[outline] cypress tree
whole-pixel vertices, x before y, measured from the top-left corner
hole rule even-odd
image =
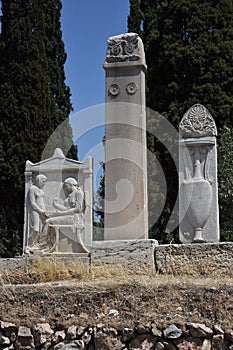
[[[233,0],[223,0],[219,1],[213,0],[202,1],[196,0],[130,0],[130,5],[138,4],[143,17],[143,27],[141,33],[145,48],[146,60],[148,66],[147,83],[147,106],[163,115],[177,128],[180,120],[189,107],[195,103],[200,103],[206,106],[214,117],[218,128],[224,125],[232,126],[233,104],[233,68],[232,64],[233,46]],[[155,139],[152,135],[148,135],[148,148],[157,155],[165,173],[168,188],[167,199],[163,213],[159,221],[151,230],[151,235],[166,242],[171,241],[171,236],[163,233],[177,197],[178,184],[173,161],[165,147]],[[159,183],[155,183],[153,176],[148,185],[149,189],[149,202],[151,193],[156,193]],[[151,216],[156,208],[156,196],[153,197],[153,203],[149,203],[152,209]],[[135,30],[130,24],[130,30],[138,32],[138,25],[135,23]],[[148,118],[148,125],[152,126],[155,121]],[[147,172],[150,174],[150,167]]]
[[[143,21],[143,15],[140,9],[140,2],[137,0],[131,0],[130,3],[130,13],[128,17],[128,31],[130,32],[134,32],[139,34],[140,37],[141,35],[141,25]]]
[[[218,143],[218,160],[219,190],[219,200],[221,237],[223,241],[233,241],[233,224],[232,220],[233,204],[233,127],[225,127],[221,130],[220,137]]]
[[[218,1],[214,0],[201,1],[181,0],[159,1],[141,0],[141,9],[144,15],[144,24],[143,39],[145,43],[148,68],[148,103],[151,108],[157,110],[164,115],[177,126],[181,117],[191,105],[198,102],[206,106],[214,117],[218,127],[232,122],[233,101],[233,88],[232,84],[233,70],[231,59],[233,51],[233,4],[231,0]]]
[[[72,107],[70,99],[71,95],[70,88],[65,83],[65,75],[64,66],[67,56],[64,47],[64,43],[62,39],[61,22],[61,16],[62,4],[60,0],[44,0],[43,5],[45,17],[46,33],[45,49],[48,61],[49,74],[51,91],[55,102],[55,112],[53,118],[54,127],[56,127],[65,121],[66,121],[66,127],[62,129],[62,138],[67,140],[67,143],[72,144],[72,131],[70,126],[68,120]],[[72,145],[70,150],[68,156],[74,159],[77,159],[77,146]]]
[[[1,200],[0,211],[1,215],[0,236],[0,256],[11,256],[18,252],[22,240],[23,224],[24,190],[24,176],[25,162],[28,158],[33,162],[40,160],[44,148],[50,136],[54,130],[62,121],[62,117],[58,118],[57,110],[62,107],[56,100],[47,53],[48,48],[47,27],[43,1],[37,0],[2,0],[2,8],[0,46],[0,91],[1,143],[0,159],[1,165],[0,184]],[[69,101],[69,94],[66,95]]]

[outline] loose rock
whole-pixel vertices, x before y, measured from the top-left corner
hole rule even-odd
[[[175,342],[179,350],[202,350],[203,341],[201,339],[188,337],[189,338],[183,339],[176,339]]]
[[[182,333],[181,329],[177,328],[175,325],[171,325],[168,327],[163,331],[165,338],[175,339],[179,338],[182,334]]]
[[[8,337],[4,336],[4,333],[0,331],[0,345],[10,345],[10,339]]]
[[[82,338],[82,339],[85,344],[89,344],[91,340],[91,334],[90,333],[86,331],[83,335]]]
[[[17,330],[17,326],[13,323],[8,322],[0,321],[0,329],[4,331],[5,332],[16,332]]]
[[[227,339],[231,342],[233,342],[233,330],[231,329],[226,329],[225,331],[225,335]]]
[[[109,311],[109,316],[114,317],[118,316],[119,314],[118,310],[112,309]]]
[[[221,350],[225,347],[223,345],[224,343],[224,335],[222,334],[217,334],[219,335],[214,335],[212,341],[212,350]]]
[[[155,350],[163,350],[164,348],[164,344],[162,342],[158,342],[155,347]]]
[[[151,330],[153,334],[154,335],[158,337],[161,337],[162,335],[162,334],[161,330],[158,329],[156,325],[152,325],[152,329]]]
[[[77,331],[77,327],[73,325],[69,327],[68,326],[67,334],[67,338],[68,340],[72,340],[76,338]]]
[[[132,338],[134,332],[133,329],[129,328],[124,328],[122,337],[121,341],[122,339],[122,342],[129,342]]]
[[[203,341],[202,348],[202,350],[211,350],[211,344],[210,340],[206,339]]]
[[[154,349],[155,343],[155,339],[153,336],[149,335],[141,335],[139,336],[134,338],[131,343],[130,345],[130,349],[137,350],[150,350]]]
[[[34,349],[35,347],[34,343],[34,339],[32,335],[31,330],[30,328],[24,326],[20,326],[18,331],[18,335],[16,341],[15,347],[17,350],[26,349]]]
[[[224,332],[222,328],[218,325],[214,325],[214,329],[216,333],[220,334],[224,334]]]
[[[65,350],[78,349],[82,350],[86,347],[85,346],[82,340],[75,340],[69,343],[65,343],[65,342],[60,343],[53,347],[55,348],[52,349],[57,350]]]
[[[63,330],[61,331],[59,331],[55,332],[55,333],[52,338],[52,344],[55,345],[59,343],[64,341],[66,337],[65,331]]]
[[[192,336],[192,337],[197,338],[209,338],[213,335],[213,331],[209,328],[204,325],[205,324],[195,323],[189,323],[191,324],[187,324],[190,328],[190,332]]]
[[[33,328],[33,332],[35,344],[36,347],[44,344],[49,341],[54,333],[55,332],[51,329],[49,324],[47,323],[43,324],[38,324]]]
[[[96,334],[95,341],[95,348],[99,350],[107,350],[111,349],[118,350],[122,350],[124,344],[117,338],[112,338],[108,336],[103,333],[100,332]]]
[[[164,349],[167,350],[177,350],[175,346],[171,342],[167,341],[163,341]]]

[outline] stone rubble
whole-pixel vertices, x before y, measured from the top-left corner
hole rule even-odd
[[[181,329],[177,328],[175,325],[171,325],[168,327],[163,331],[165,338],[174,339],[181,337],[182,333]]]
[[[185,350],[233,350],[233,329],[223,329],[217,324],[210,328],[206,324],[186,322],[180,330],[180,325],[171,324],[166,327],[162,328],[154,321],[149,324],[143,324],[136,321],[134,327],[127,327],[117,322],[114,326],[108,326],[103,323],[97,322],[92,325],[84,326],[74,324],[66,327],[57,329],[52,327],[49,323],[40,323],[35,325],[31,328],[23,325],[17,326],[11,323],[0,321],[0,349],[7,350],[69,350],[73,349],[88,350]]]

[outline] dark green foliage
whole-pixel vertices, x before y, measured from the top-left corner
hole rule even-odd
[[[100,183],[99,188],[97,191],[95,203],[95,208],[94,212],[97,218],[98,219],[94,221],[93,226],[93,240],[95,241],[99,241],[104,240],[104,208],[105,188],[105,165],[104,163],[100,164],[102,165],[103,174],[100,179]]]
[[[233,108],[232,102],[233,90],[233,67],[231,63],[233,48],[233,4],[231,0],[216,1],[212,0],[204,1],[179,0],[169,1],[157,1],[145,0],[140,2],[144,16],[144,27],[143,38],[145,45],[148,68],[148,103],[151,108],[162,113],[177,126],[180,118],[191,105],[198,102],[206,106],[215,118],[218,127],[231,120]]]
[[[95,214],[99,217],[99,221],[98,225],[100,225],[100,227],[103,227],[104,223],[104,207],[105,189],[105,165],[103,162],[101,165],[103,170],[103,174],[100,179],[100,185],[98,190],[97,191],[96,201],[95,206]]]
[[[46,37],[45,46],[48,63],[48,72],[50,80],[50,86],[53,97],[55,101],[55,112],[53,118],[54,127],[60,124],[69,117],[72,107],[70,99],[71,95],[70,88],[65,83],[65,77],[64,66],[67,57],[62,39],[61,23],[60,21],[62,5],[60,0],[43,0],[44,8],[46,31]],[[68,120],[66,127],[62,129],[61,139],[67,139],[68,143],[72,144],[72,137],[71,139],[72,132]],[[73,145],[72,146],[68,154],[69,158],[77,159],[77,147]],[[58,138],[57,142],[62,144]]]
[[[69,93],[65,93],[62,102],[55,93],[55,86],[58,86],[58,81],[51,81],[54,77],[50,71],[52,64],[52,57],[48,60],[48,46],[51,39],[47,37],[47,22],[49,14],[44,11],[44,1],[32,0],[2,0],[2,9],[0,45],[0,114],[1,122],[0,126],[1,140],[0,164],[1,168],[0,179],[1,206],[0,241],[1,256],[11,256],[18,250],[22,239],[23,225],[24,179],[25,160],[29,159],[33,162],[38,162],[41,158],[42,152],[49,137],[62,120],[66,119],[71,108],[69,98]],[[61,84],[64,89],[64,76],[60,75],[59,79],[63,80]],[[55,56],[59,57],[59,47],[56,47],[57,52]],[[63,88],[58,88],[61,96]],[[63,48],[62,55],[65,53]],[[72,134],[70,130],[70,139]]]
[[[218,142],[218,172],[219,194],[219,199],[221,230],[221,241],[233,241],[233,222],[232,218],[233,208],[233,127],[226,127],[221,130],[220,136]]]
[[[201,1],[197,0],[129,0],[133,10],[138,9],[138,16],[143,18],[143,27],[139,29],[138,22],[129,21],[130,30],[141,34],[144,44],[148,68],[147,81],[147,106],[163,115],[178,129],[179,121],[188,108],[196,103],[200,103],[207,107],[215,119],[218,128],[226,124],[231,125],[233,117],[233,67],[232,63],[233,49],[233,0],[218,1],[214,0]],[[166,242],[171,241],[165,232],[166,224],[177,197],[178,183],[173,161],[165,147],[149,134],[147,142],[149,149],[157,155],[158,159],[164,170],[167,181],[168,192],[163,214],[158,222],[151,231],[151,235]],[[148,184],[149,194],[159,192],[156,188],[159,184],[152,181]],[[156,196],[153,197],[154,203],[149,203],[152,211],[156,210]],[[148,123],[152,124],[156,121],[148,119]]]
[[[130,13],[128,17],[128,28],[129,32],[134,32],[139,34],[140,36],[141,32],[141,26],[143,19],[143,15],[140,9],[140,4],[138,0],[131,0],[130,3]]]

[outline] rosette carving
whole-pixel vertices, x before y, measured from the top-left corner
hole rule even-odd
[[[117,96],[120,92],[120,88],[119,85],[115,84],[112,84],[109,88],[109,94],[113,96]]]
[[[129,95],[131,95],[135,94],[137,90],[137,86],[136,84],[132,82],[133,83],[129,83],[126,87],[126,90]]]

